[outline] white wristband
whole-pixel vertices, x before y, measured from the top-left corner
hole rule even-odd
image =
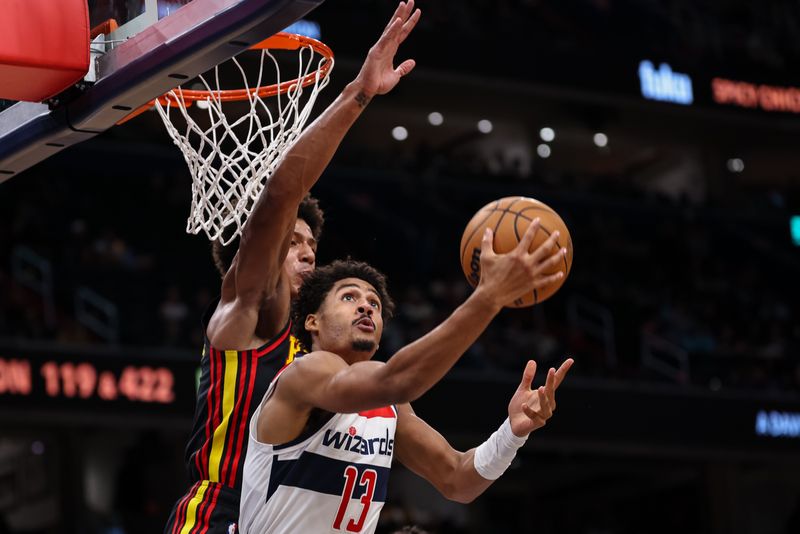
[[[496,432],[491,435],[489,439],[476,448],[474,455],[474,466],[479,475],[488,480],[496,480],[507,470],[514,458],[518,449],[527,441],[527,436],[522,438],[513,434],[508,417]]]

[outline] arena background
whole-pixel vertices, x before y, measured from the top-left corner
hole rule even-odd
[[[388,96],[376,98],[349,134],[315,191],[326,211],[327,223],[318,259],[322,264],[347,254],[385,269],[400,309],[380,348],[383,359],[442,320],[469,293],[457,259],[461,231],[473,212],[489,201],[507,195],[528,195],[550,204],[567,221],[576,248],[572,274],[555,298],[530,310],[504,311],[444,381],[416,404],[417,411],[460,448],[478,445],[500,422],[527,357],[549,366],[569,355],[577,360],[550,424],[533,435],[505,476],[468,507],[447,502],[423,481],[397,467],[379,533],[412,523],[437,533],[800,533],[800,328],[798,321],[800,247],[800,88],[800,4],[791,1],[706,3],[687,0],[488,0],[437,2],[421,0],[422,21],[399,55],[416,59],[419,67]],[[195,373],[201,343],[200,314],[219,289],[206,238],[184,234],[190,183],[185,163],[152,112],[10,178],[0,191],[0,533],[158,533],[186,481],[182,458],[192,414]],[[308,17],[338,56],[332,81],[315,109],[321,110],[353,76],[394,4],[384,1],[330,0]],[[85,389],[90,374],[104,387]]]

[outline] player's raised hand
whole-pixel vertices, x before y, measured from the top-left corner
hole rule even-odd
[[[534,290],[552,284],[565,275],[561,271],[548,275],[544,273],[550,272],[562,262],[567,249],[555,247],[560,232],[555,231],[539,246],[530,253],[529,249],[539,229],[539,219],[535,218],[531,223],[515,248],[506,254],[496,254],[493,244],[494,235],[490,228],[485,231],[481,245],[480,266],[481,274],[478,290],[483,291],[498,307],[506,306],[522,296],[530,293]]]
[[[395,87],[401,78],[411,72],[415,65],[415,60],[407,59],[394,68],[394,61],[399,45],[403,42],[413,29],[420,17],[421,13],[419,9],[414,10],[414,0],[400,3],[378,41],[371,48],[356,80],[362,84],[362,91],[367,98],[387,93]]]
[[[508,407],[508,413],[512,431],[516,436],[521,437],[527,436],[531,432],[544,426],[556,409],[555,393],[574,362],[570,357],[556,371],[553,367],[549,369],[545,385],[539,387],[535,390],[531,388],[537,365],[535,361],[528,361],[524,371],[520,385],[511,400]]]

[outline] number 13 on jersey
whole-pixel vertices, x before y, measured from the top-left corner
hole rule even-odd
[[[340,531],[342,523],[349,504],[353,496],[355,488],[357,482],[360,488],[364,488],[364,492],[360,499],[361,509],[357,521],[352,518],[347,522],[346,529],[347,532],[361,532],[368,514],[369,509],[373,498],[377,477],[377,472],[372,469],[368,469],[364,470],[358,482],[358,470],[352,465],[346,467],[343,475],[345,479],[345,485],[340,505],[333,524],[333,528]]]

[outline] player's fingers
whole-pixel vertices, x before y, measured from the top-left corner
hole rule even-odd
[[[560,271],[550,275],[541,276],[537,278],[534,282],[534,288],[538,289],[552,284],[563,278],[564,273]]]
[[[522,409],[523,413],[530,419],[535,422],[542,426],[546,425],[546,419],[543,418],[540,413],[533,409],[529,406],[523,402]]]
[[[404,8],[402,13],[401,18],[405,21],[408,17],[414,10],[415,2],[414,0],[409,0],[404,3],[406,4]]]
[[[411,72],[414,68],[416,64],[414,59],[409,59],[400,64],[395,70],[395,73],[401,77],[405,76]]]
[[[556,385],[556,370],[553,368],[549,368],[547,379],[545,385],[545,390],[547,397],[547,399],[551,414],[555,411],[556,407],[555,395]]]
[[[487,257],[491,257],[495,254],[493,246],[494,234],[491,228],[486,228],[483,235],[481,245],[481,256],[487,255]]]
[[[395,18],[390,24],[387,29],[376,44],[379,49],[384,50],[391,46],[393,51],[396,51],[397,45],[396,39],[402,29],[403,22],[401,18]]]
[[[548,371],[545,383],[545,392],[549,401],[552,405],[552,400],[554,396],[555,388],[555,369],[551,367]]]
[[[408,2],[401,2],[393,15],[393,19],[392,23],[388,25],[382,37],[384,36],[388,38],[395,39],[402,35],[403,26],[408,22],[413,11],[414,5],[413,0]],[[400,21],[400,29],[395,29],[395,23],[395,22]]]
[[[549,419],[552,414],[552,409],[550,401],[548,397],[546,388],[544,386],[540,386],[536,392],[539,402],[539,413],[541,417],[545,419]]]
[[[537,366],[536,362],[533,360],[529,360],[526,365],[519,388],[520,390],[529,391],[531,390],[532,383],[536,372]]]
[[[386,26],[383,31],[382,36],[386,34],[398,18],[402,21],[406,20],[407,2],[401,1]]]
[[[540,271],[549,271],[563,263],[566,252],[566,248],[561,248],[539,263],[539,267]]]
[[[416,25],[419,20],[421,16],[421,12],[418,8],[404,23],[401,30],[398,41],[402,43],[410,33]]]
[[[566,359],[555,373],[555,388],[558,388],[564,379],[567,373],[570,369],[574,363],[574,360],[571,358]]]
[[[536,217],[530,224],[520,240],[516,247],[526,253],[530,250],[531,243],[532,243],[535,236],[539,229],[540,225],[540,218]]]
[[[531,253],[532,261],[538,263],[545,257],[550,254],[556,245],[558,237],[560,236],[560,232],[556,230],[541,244]]]

